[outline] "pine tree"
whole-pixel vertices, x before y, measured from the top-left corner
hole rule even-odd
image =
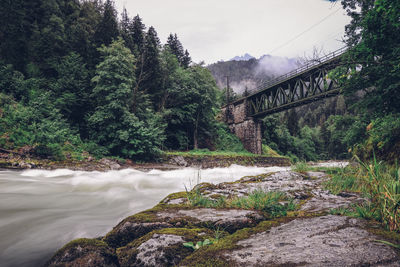
[[[143,55],[143,73],[144,78],[141,84],[141,90],[150,95],[154,108],[157,108],[160,98],[161,80],[161,73],[160,56],[159,58],[160,50],[160,41],[154,28],[150,27],[146,35],[144,48]]]
[[[188,50],[185,50],[184,56],[183,56],[181,65],[185,68],[188,68],[191,62],[191,58],[189,54]]]
[[[124,46],[122,39],[115,41],[108,47],[103,46],[99,49],[103,57],[103,61],[96,67],[96,75],[92,80],[95,85],[92,96],[96,99],[96,106],[95,111],[89,119],[89,123],[91,127],[91,138],[99,144],[105,147],[114,155],[119,155],[130,158],[139,156],[143,158],[153,156],[159,152],[159,147],[163,140],[163,132],[162,125],[158,122],[156,117],[151,115],[148,110],[147,120],[140,120],[133,114],[129,110],[130,101],[132,97],[132,88],[135,82],[134,72],[135,60],[129,49]]]
[[[293,107],[288,113],[287,123],[287,127],[289,131],[292,136],[296,136],[298,135],[300,131],[298,119],[296,111]]]
[[[144,47],[145,43],[145,26],[142,22],[142,19],[138,16],[140,15],[136,15],[131,22],[129,26],[129,30],[133,42],[134,48],[132,51],[135,55],[136,57],[143,52]]]
[[[126,8],[124,8],[122,13],[121,15],[120,28],[120,32],[121,36],[125,42],[125,46],[129,48],[132,52],[134,52],[135,46],[130,29],[131,31],[130,27],[132,22],[131,21],[129,18]]]
[[[119,34],[118,27],[117,16],[117,12],[115,9],[113,0],[107,0],[104,4],[104,9],[102,19],[98,25],[94,36],[96,45],[99,47],[103,44],[107,46],[107,45],[111,44],[112,41],[117,38]]]
[[[188,67],[191,61],[190,55],[189,54],[187,50],[185,51],[182,44],[179,40],[177,34],[170,34],[167,40],[167,44],[166,44],[169,48],[172,54],[174,54],[177,58],[180,65],[186,68]]]

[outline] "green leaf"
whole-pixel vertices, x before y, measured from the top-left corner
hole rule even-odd
[[[184,245],[183,246],[190,248],[191,248],[195,249],[193,242],[186,242],[182,244]]]

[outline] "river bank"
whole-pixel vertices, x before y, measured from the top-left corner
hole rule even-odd
[[[166,196],[174,192],[184,191],[185,187],[189,189],[199,182],[215,183],[232,182],[237,180],[244,176],[255,175],[287,169],[289,167],[271,167],[265,168],[234,165],[227,168],[213,168],[203,169],[186,167],[172,170],[150,170],[142,171],[135,169],[127,169],[103,171],[77,171],[65,169],[48,170],[40,169],[10,170],[0,171],[0,236],[0,262],[2,267],[12,267],[16,266],[31,267],[42,266],[56,251],[69,241],[80,237],[91,238],[96,238],[104,235],[111,230],[113,226],[128,216],[152,207]]]
[[[154,169],[163,170],[172,170],[184,167],[209,168],[224,167],[228,167],[233,164],[244,166],[256,166],[260,167],[281,166],[290,166],[290,159],[283,157],[275,157],[260,155],[179,155],[164,153],[157,161],[151,162],[137,162],[127,159],[118,159],[108,158],[96,159],[90,156],[82,160],[70,159],[59,161],[54,161],[47,159],[34,158],[29,155],[9,152],[5,154],[4,150],[0,155],[0,169],[11,169],[15,170],[34,169],[45,169],[49,170],[62,169],[67,169],[81,171],[102,171],[117,170],[129,168],[141,170],[150,170]]]
[[[340,215],[334,210],[342,210],[369,201],[357,193],[343,192],[334,195],[323,186],[331,178],[326,173],[317,171],[296,172],[285,169],[242,178],[237,181],[225,182],[217,184],[203,183],[197,185],[190,191],[174,193],[169,195],[152,208],[132,215],[124,219],[103,237],[95,239],[77,239],[64,246],[52,257],[46,266],[73,265],[78,263],[87,266],[288,266],[306,265],[317,266],[371,266],[400,266],[400,252],[388,244],[398,244],[400,240],[399,235],[385,230],[375,222]]]

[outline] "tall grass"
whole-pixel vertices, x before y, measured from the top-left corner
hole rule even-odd
[[[378,219],[391,230],[400,232],[400,183],[399,179],[400,175],[400,169],[396,166],[391,168],[376,160],[375,155],[373,161],[369,164],[359,161],[361,166],[359,173],[359,176],[361,180],[363,192],[368,196],[371,201],[369,209],[372,214],[376,214]]]
[[[332,174],[331,179],[325,183],[325,188],[336,194],[344,191],[361,192],[370,201],[361,205],[355,205],[352,215],[368,219],[374,219],[381,222],[391,231],[400,232],[400,170],[397,165],[393,166],[389,166],[382,162],[376,160],[375,155],[373,159],[370,163],[363,162],[357,157],[355,157],[359,163],[359,167],[347,167],[342,170]]]

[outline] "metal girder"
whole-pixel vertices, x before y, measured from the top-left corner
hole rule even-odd
[[[335,67],[339,57],[337,57],[307,69],[300,73],[284,80],[247,97],[247,115],[251,117],[260,117],[306,104],[320,99],[337,95],[341,92],[337,81],[328,77],[327,73]]]

